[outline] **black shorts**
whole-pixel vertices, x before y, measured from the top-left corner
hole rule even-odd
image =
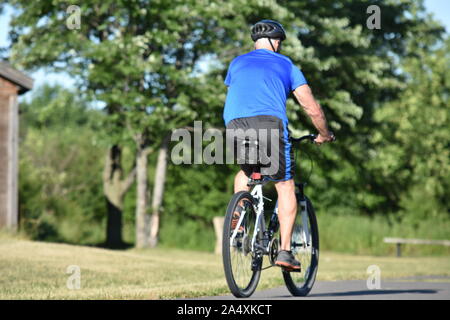
[[[226,135],[228,151],[233,153],[234,160],[237,160],[245,174],[249,177],[253,171],[260,172],[267,179],[277,181],[285,181],[293,178],[295,164],[293,150],[289,138],[289,130],[287,124],[277,117],[266,115],[260,115],[258,116],[239,118],[232,120],[226,126]]]

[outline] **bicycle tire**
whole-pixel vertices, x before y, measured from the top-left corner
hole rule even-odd
[[[228,205],[224,222],[222,249],[223,264],[226,281],[231,292],[235,297],[244,298],[251,296],[256,289],[260,278],[261,270],[261,264],[256,268],[251,268],[251,275],[244,285],[237,283],[236,279],[237,275],[233,267],[233,260],[232,253],[245,255],[245,249],[241,249],[242,253],[239,253],[238,245],[234,246],[230,243],[230,234],[232,230],[232,219],[236,207],[241,201],[246,200],[251,204],[248,207],[249,212],[246,212],[242,223],[240,225],[245,225],[244,228],[249,227],[251,230],[251,223],[256,228],[256,216],[255,209],[253,205],[253,196],[248,192],[242,191],[234,194]],[[251,264],[255,263],[255,252],[249,251],[248,250],[247,255],[251,254],[251,260]],[[249,222],[249,226],[244,224]],[[241,244],[242,248],[246,246]],[[248,218],[250,218],[246,221],[243,221]],[[242,242],[245,243],[244,239]]]
[[[294,296],[307,296],[312,288],[314,284],[318,269],[319,255],[319,234],[317,220],[314,209],[310,200],[306,197],[305,197],[308,216],[308,221],[310,226],[311,238],[311,256],[310,265],[306,268],[302,264],[302,273],[290,272],[283,270],[282,272],[285,284],[290,293]],[[293,230],[296,230],[299,224],[299,218],[301,221],[301,213],[297,215]],[[304,281],[297,285],[295,278],[302,278],[302,274]],[[300,202],[299,204],[299,213],[301,209]]]

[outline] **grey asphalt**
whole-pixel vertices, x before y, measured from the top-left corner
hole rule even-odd
[[[313,288],[307,297],[293,297],[285,287],[281,287],[264,290],[257,290],[249,299],[267,300],[288,299],[308,299],[312,300],[316,299],[363,300],[450,300],[450,278],[446,277],[431,277],[396,279],[381,281],[380,288],[371,290],[367,288],[366,280],[328,281],[316,281]],[[213,300],[232,300],[237,298],[231,295],[207,297],[202,299]]]

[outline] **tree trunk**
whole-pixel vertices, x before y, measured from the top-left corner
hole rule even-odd
[[[136,210],[136,241],[135,246],[139,248],[149,247],[148,237],[149,239],[149,218],[147,213],[148,203],[148,152],[149,152],[148,148],[140,148],[137,153],[136,162],[136,170],[137,187]]]
[[[131,186],[134,181],[135,169],[130,172],[126,179],[122,179],[123,174],[121,153],[121,148],[117,145],[113,145],[108,151],[106,158],[103,176],[103,189],[106,200],[107,208],[107,225],[105,246],[114,248],[121,247],[124,245],[122,237],[122,216],[124,196]]]
[[[107,204],[107,227],[106,246],[112,248],[117,248],[121,247],[125,244],[122,239],[122,213],[123,207],[118,207],[114,204],[105,196]]]
[[[154,185],[152,201],[152,208],[150,236],[149,243],[151,247],[155,247],[158,243],[159,229],[159,225],[161,209],[161,205],[163,200],[164,188],[166,176],[167,166],[168,147],[170,134],[164,138],[164,139],[159,151],[156,168],[155,178]]]

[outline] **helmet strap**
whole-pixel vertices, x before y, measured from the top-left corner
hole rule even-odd
[[[272,43],[270,38],[268,38],[270,44],[274,52],[279,52],[277,51],[276,51]]]

